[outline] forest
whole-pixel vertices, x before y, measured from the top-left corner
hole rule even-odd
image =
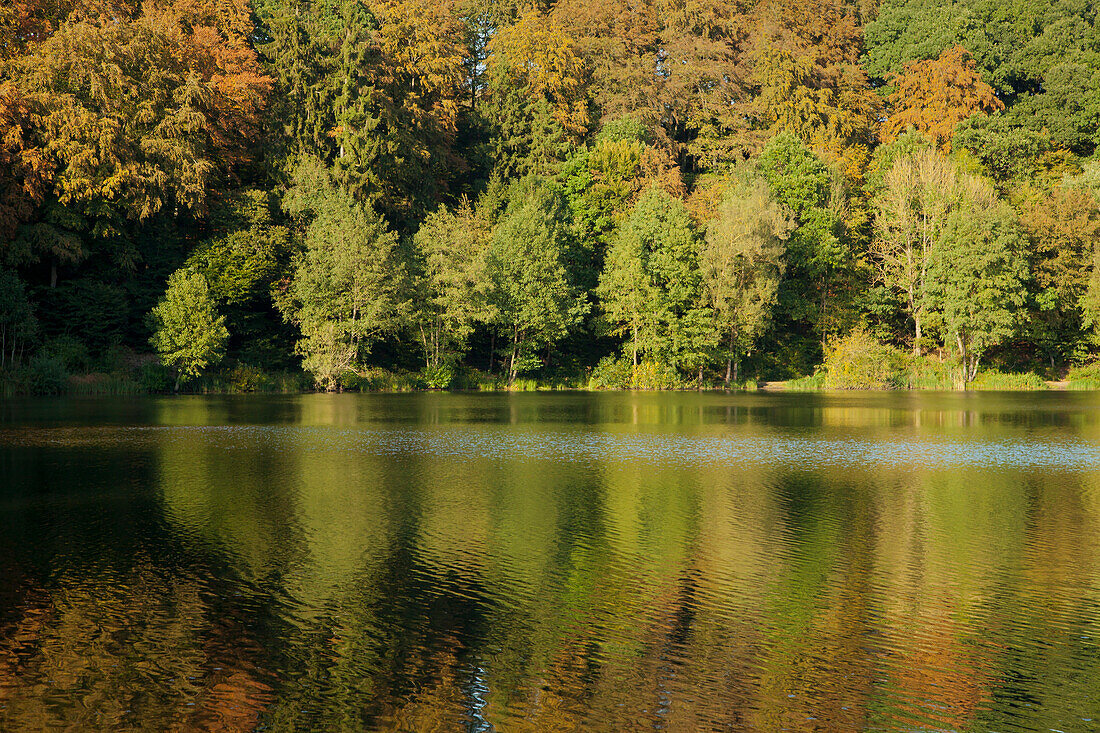
[[[0,7],[0,394],[116,394],[141,392],[443,388],[737,388],[786,379],[793,388],[1025,388],[1055,381],[1100,388],[1100,159],[1100,32],[1091,0],[502,0],[6,0]]]

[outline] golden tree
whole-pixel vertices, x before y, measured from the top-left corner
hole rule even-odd
[[[983,81],[969,52],[960,46],[944,49],[938,59],[910,62],[903,73],[892,78],[896,90],[887,98],[892,108],[883,128],[884,137],[887,141],[895,139],[900,133],[911,127],[925,133],[944,149],[950,149],[950,143],[956,124],[976,113],[991,113],[1005,108],[991,86]]]

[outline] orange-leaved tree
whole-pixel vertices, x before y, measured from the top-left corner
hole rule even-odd
[[[53,169],[52,194],[64,205],[88,214],[99,233],[106,233],[124,219],[142,220],[168,205],[204,212],[210,187],[233,171],[236,164],[245,160],[257,136],[260,114],[271,86],[255,53],[236,32],[205,24],[203,14],[149,5],[137,18],[69,16],[50,36],[10,63],[14,85],[41,109],[37,127]]]
[[[1003,109],[1004,105],[991,86],[983,81],[969,52],[960,46],[944,49],[938,59],[909,62],[903,72],[892,79],[895,89],[888,99],[891,109],[883,128],[883,136],[888,142],[911,127],[928,135],[940,148],[949,149],[952,135],[958,123],[976,113],[991,113]]]

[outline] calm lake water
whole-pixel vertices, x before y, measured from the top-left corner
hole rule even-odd
[[[1100,394],[625,394],[543,393],[194,397],[157,399],[0,401],[0,730],[241,730],[568,731],[851,730],[1076,731],[1100,729]]]

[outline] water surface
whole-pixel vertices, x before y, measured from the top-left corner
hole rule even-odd
[[[857,730],[1065,731],[1100,730],[1100,395],[1082,394],[558,394],[327,395],[0,402],[0,730],[83,730],[690,731]]]

